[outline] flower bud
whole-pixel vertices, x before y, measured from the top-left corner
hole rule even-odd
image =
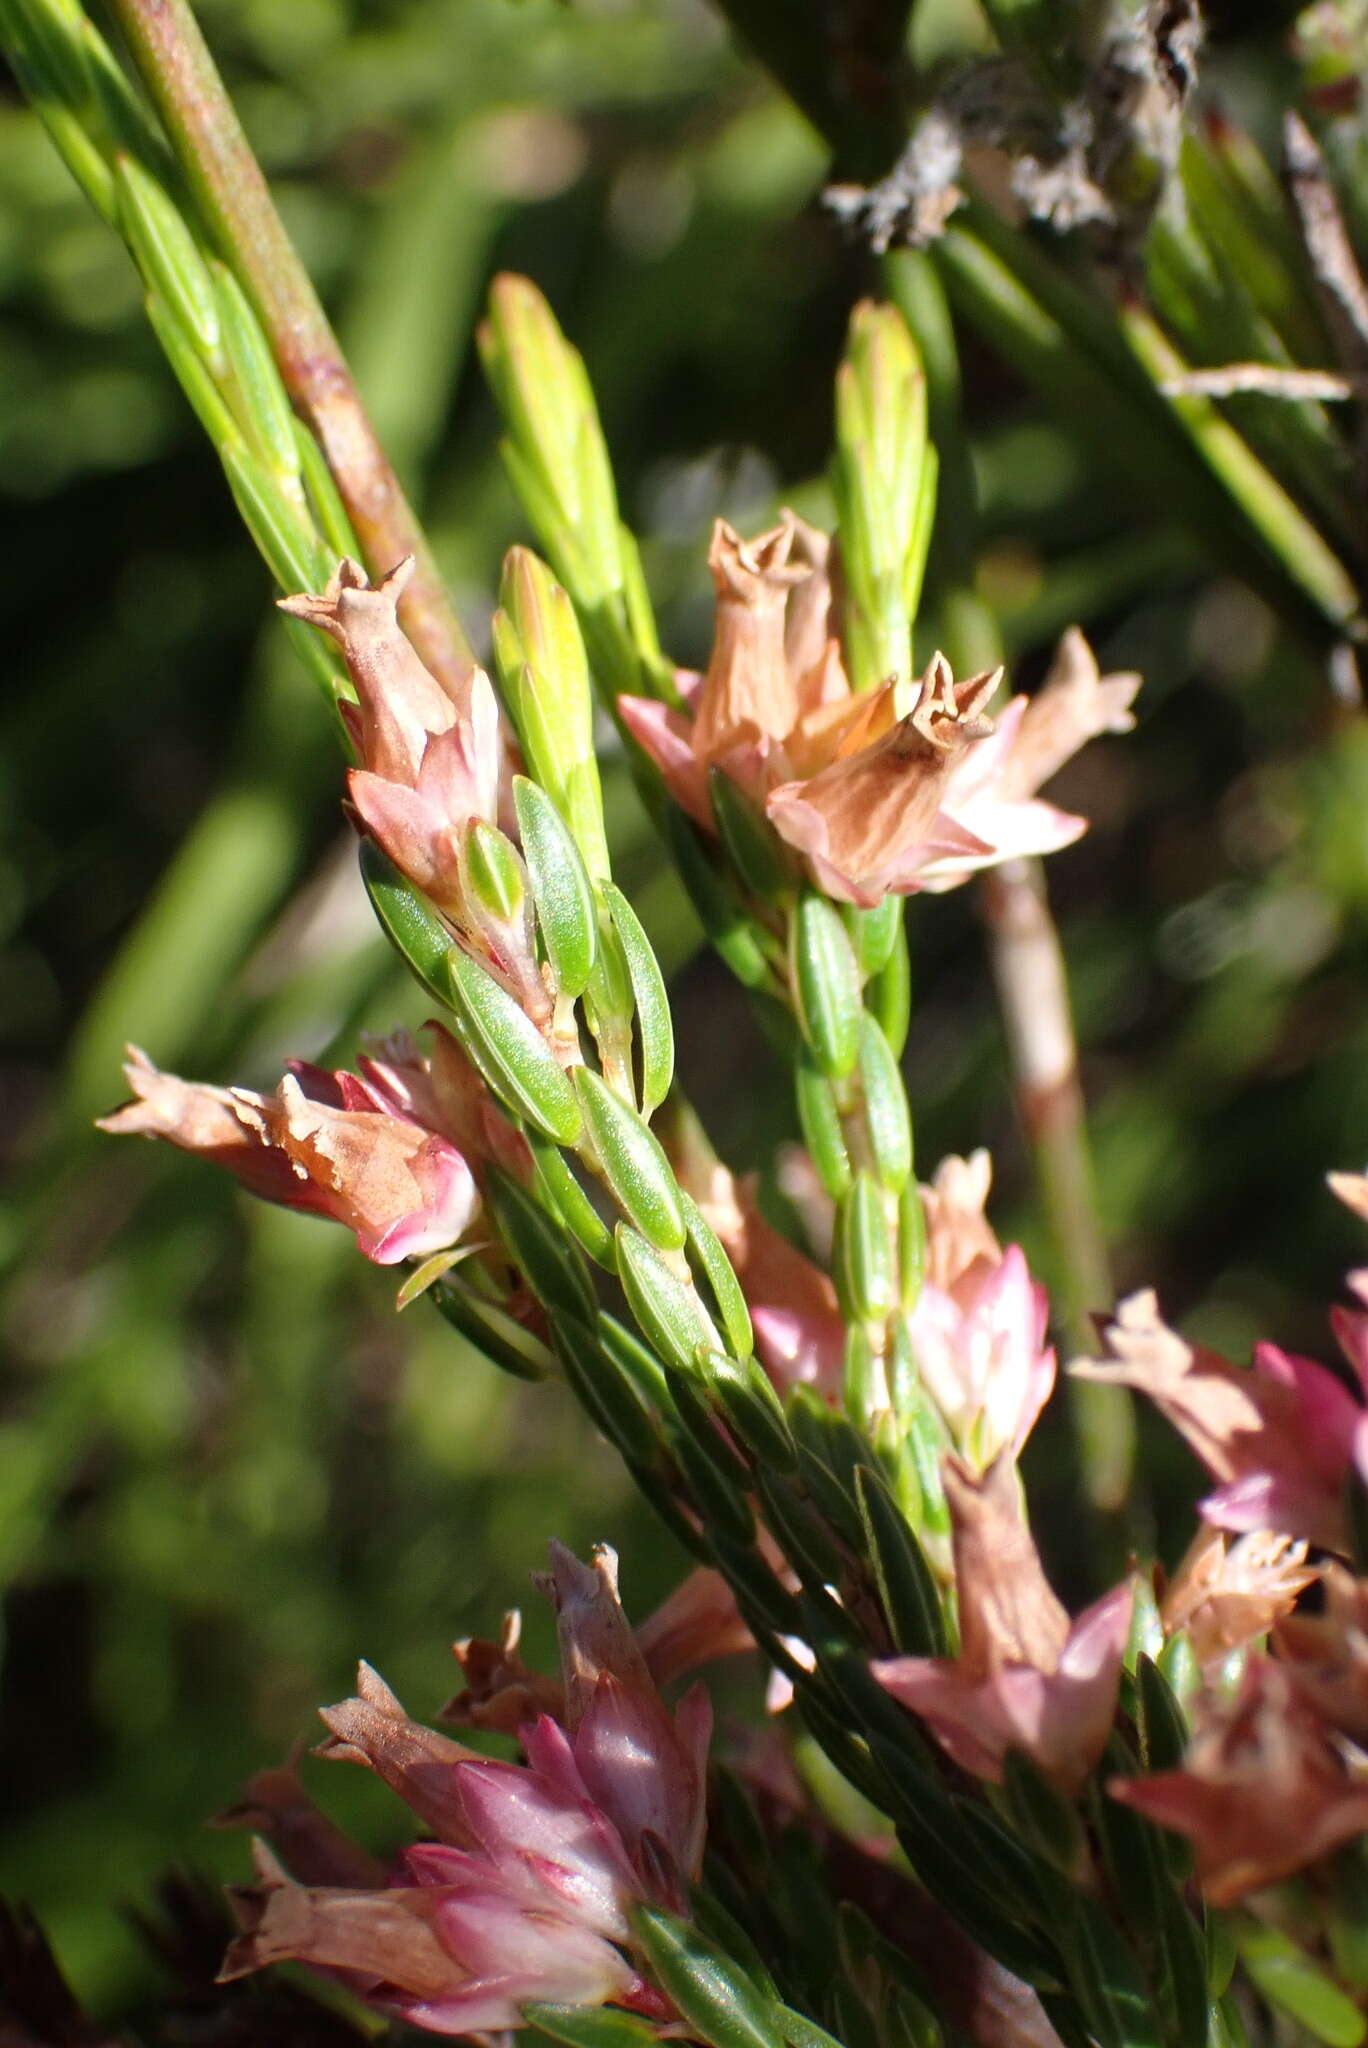
[[[517,546],[506,555],[500,589],[500,608],[493,622],[494,649],[501,683],[529,767],[567,822],[590,874],[601,880],[609,873],[600,781],[594,749],[592,695],[583,642],[571,599],[533,552]]]
[[[857,690],[867,690],[892,676],[908,677],[911,670],[911,626],[930,522],[929,487],[934,478],[934,456],[927,443],[925,377],[910,332],[897,308],[864,300],[852,314],[845,358],[836,379],[837,450],[833,478],[846,594],[845,637],[852,681]]]

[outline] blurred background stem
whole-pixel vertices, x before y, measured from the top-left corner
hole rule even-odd
[[[1034,1161],[1039,1187],[1055,1241],[1058,1312],[1072,1355],[1089,1355],[1097,1344],[1095,1317],[1109,1309],[1114,1294],[1108,1252],[1100,1220],[1064,954],[1049,905],[1043,866],[1039,860],[1016,860],[986,872],[980,884],[980,901],[1012,1068],[1018,1113]],[[1114,1514],[1126,1501],[1134,1466],[1135,1430],[1130,1396],[1118,1389],[1071,1380],[1069,1390],[1085,1492],[1095,1508]]]
[[[1087,1354],[1096,1340],[1092,1316],[1114,1299],[1110,1265],[1098,1204],[1065,958],[1039,860],[1017,860],[988,871],[979,882],[979,900],[1002,1021],[1019,1120],[1032,1157],[1039,1196],[1053,1242],[1054,1300],[1072,1354]],[[931,431],[940,457],[942,486],[934,546],[948,585],[943,626],[957,670],[990,665],[1002,657],[998,628],[972,586],[978,539],[975,481],[962,407],[962,386],[953,326],[938,270],[927,254],[902,251],[885,259],[885,282],[916,335],[926,372]],[[1134,1470],[1135,1438],[1131,1399],[1118,1389],[1070,1383],[1070,1396],[1080,1474],[1087,1499],[1101,1514],[1113,1515],[1125,1500]]]

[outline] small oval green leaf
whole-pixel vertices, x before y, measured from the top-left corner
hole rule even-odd
[[[607,1355],[594,1330],[586,1327],[574,1316],[558,1316],[553,1323],[553,1341],[568,1385],[607,1439],[614,1444],[630,1464],[649,1467],[656,1461],[660,1449],[652,1417],[635,1385]]]
[[[531,2002],[521,2008],[524,2018],[534,2027],[570,2048],[647,2048],[656,2038],[656,2029],[652,2024],[619,2008],[578,2006]]]
[[[847,1192],[851,1183],[852,1169],[839,1111],[831,1084],[808,1049],[804,1046],[800,1051],[795,1070],[795,1095],[802,1135],[826,1193],[837,1201]]]
[[[862,1011],[860,978],[854,951],[840,916],[832,904],[812,890],[803,891],[791,922],[790,945],[791,973],[800,1026],[823,1071],[834,1080],[850,1074],[858,1057]]]
[[[741,1363],[721,1353],[708,1353],[701,1359],[710,1388],[732,1432],[759,1464],[780,1472],[791,1472],[797,1469],[797,1449],[787,1425],[782,1404],[759,1364],[753,1357]]]
[[[672,1018],[664,981],[652,946],[630,903],[614,884],[605,881],[601,890],[625,957],[635,1006],[641,1058],[641,1102],[643,1115],[648,1118],[668,1094],[673,1079],[674,1045]]]
[[[859,1065],[869,1139],[874,1168],[883,1185],[897,1193],[906,1185],[912,1170],[913,1156],[911,1121],[906,1088],[901,1071],[878,1021],[866,1012],[861,1021]]]
[[[1279,1929],[1251,1925],[1239,1935],[1240,1956],[1247,1974],[1266,1999],[1286,2013],[1329,2048],[1357,2048],[1368,2033],[1368,2017]]]
[[[878,1322],[894,1307],[893,1255],[884,1192],[869,1173],[860,1171],[838,1209],[833,1259],[833,1273],[847,1318]]]
[[[660,1355],[689,1377],[699,1376],[698,1351],[700,1344],[722,1350],[719,1335],[691,1287],[675,1276],[643,1236],[623,1223],[617,1229],[618,1271],[630,1309],[648,1341]]]
[[[572,836],[550,797],[538,785],[521,776],[513,778],[514,801],[523,852],[547,957],[558,988],[566,996],[576,998],[588,984],[597,952],[597,920],[589,878]]]
[[[944,1656],[947,1647],[937,1590],[921,1546],[882,1479],[869,1466],[860,1466],[855,1475],[857,1500],[866,1535],[869,1555],[895,1647],[902,1654],[913,1656]]]
[[[452,937],[435,912],[428,906],[373,839],[361,839],[359,861],[364,885],[380,925],[398,953],[422,983],[445,1006],[451,1001],[445,961],[453,945]]]
[[[630,1221],[659,1251],[681,1250],[689,1236],[681,1193],[662,1147],[642,1118],[594,1071],[582,1067],[576,1070],[574,1083],[582,1112],[586,1134],[608,1187]]]
[[[510,1176],[495,1168],[486,1177],[487,1198],[501,1236],[538,1298],[550,1311],[559,1311],[592,1324],[598,1310],[594,1292],[577,1243]]]
[[[481,818],[472,820],[462,837],[461,873],[465,896],[478,917],[495,928],[510,927],[521,918],[527,893],[521,860],[508,837]]]
[[[217,259],[210,258],[208,268],[217,298],[222,337],[241,400],[240,424],[261,457],[282,480],[299,488],[300,461],[296,430],[298,424],[287,399],[281,377],[254,310],[233,273]]]
[[[539,1381],[555,1375],[555,1356],[544,1343],[496,1304],[476,1294],[459,1279],[441,1279],[429,1288],[427,1297],[449,1323],[483,1355],[505,1372],[525,1380]]]
[[[732,1959],[680,1919],[659,1909],[641,1906],[632,1915],[634,1931],[653,1977],[700,2039],[714,2048],[787,2048],[781,2009],[763,1993]]]
[[[753,1329],[742,1289],[721,1241],[690,1196],[681,1194],[689,1245],[712,1293],[734,1355],[739,1359],[748,1359],[754,1348]]]
[[[615,1249],[612,1230],[599,1214],[559,1148],[538,1132],[530,1130],[527,1134],[539,1187],[547,1207],[557,1214],[589,1256],[605,1270],[615,1271]]]
[[[573,1144],[581,1133],[583,1121],[575,1089],[539,1032],[512,997],[457,946],[446,955],[445,970],[450,982],[449,1000],[455,1013],[463,1045],[495,1093],[516,1113],[523,1116],[560,1144]]]
[[[905,923],[900,921],[895,930],[893,946],[886,964],[868,983],[865,993],[866,1007],[878,1020],[895,1058],[900,1060],[905,1045],[909,1026],[912,999],[911,966]]]
[[[863,978],[867,980],[885,968],[896,944],[904,912],[904,898],[895,894],[888,894],[872,909],[861,909],[845,905],[843,912]]]
[[[181,213],[161,184],[133,159],[121,152],[116,158],[114,172],[120,223],[145,279],[173,309],[206,357],[218,357],[221,344],[219,311],[208,267]]]

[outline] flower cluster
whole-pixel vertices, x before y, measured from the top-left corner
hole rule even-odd
[[[554,1545],[548,1589],[557,1608],[562,1680],[532,1684],[510,1642],[505,1680],[515,1671],[526,1716],[518,1729],[524,1762],[498,1762],[410,1719],[391,1691],[363,1664],[355,1697],[321,1713],[329,1734],[320,1754],[363,1763],[398,1793],[431,1836],[402,1851],[388,1871],[365,1857],[306,1801],[290,1773],[263,1773],[230,1819],[249,1822],[272,1839],[256,1846],[257,1882],[233,1894],[242,1930],[223,1964],[226,1979],[290,1958],[337,1979],[379,2012],[434,2032],[463,2035],[520,2026],[525,2003],[617,2004],[669,2023],[674,2010],[633,1958],[632,1908],[644,1901],[679,1911],[700,1865],[704,1829],[704,1772],[712,1719],[706,1696],[697,1686],[670,1712],[621,1610],[613,1552],[600,1548],[588,1567]]]
[[[985,1470],[1003,1451],[1018,1454],[1055,1384],[1056,1354],[1043,1343],[1049,1310],[1044,1288],[1032,1279],[1020,1246],[1001,1247],[984,1212],[992,1177],[990,1156],[980,1149],[969,1160],[948,1156],[920,1192],[926,1226],[926,1273],[908,1326],[920,1379],[944,1426],[947,1442],[977,1470]],[[834,1402],[839,1397],[845,1333],[834,1286],[826,1273],[778,1232],[759,1211],[751,1184],[739,1182],[713,1159],[677,1152],[675,1167],[725,1244],[746,1295],[760,1355],[777,1388],[808,1384]]]
[[[368,1257],[385,1265],[446,1250],[467,1234],[478,1209],[480,1171],[491,1160],[523,1179],[531,1168],[527,1150],[448,1031],[433,1023],[427,1058],[401,1033],[361,1059],[359,1076],[294,1061],[273,1096],[191,1082],[161,1071],[135,1047],[124,1070],[134,1099],[100,1123],[107,1132],[155,1137],[213,1159],[259,1196],[343,1222]],[[425,669],[397,622],[397,605],[414,566],[407,559],[373,587],[357,564],[344,559],[323,594],[282,599],[282,609],[328,633],[341,647],[357,698],[340,709],[360,763],[348,772],[353,817],[440,913],[454,939],[475,957],[567,1064],[579,1058],[578,1036],[537,948],[525,869],[506,832],[508,748],[489,677],[472,664],[451,694]]]
[[[1355,1303],[1332,1318],[1361,1395],[1323,1365],[1263,1344],[1246,1371],[1178,1336],[1146,1293],[1124,1300],[1106,1332],[1107,1356],[1072,1370],[1148,1394],[1194,1447],[1216,1485],[1201,1505],[1206,1529],[1169,1585],[1133,1575],[1073,1618],[1050,1585],[1029,1529],[1017,1460],[1057,1380],[1044,1291],[988,1222],[989,1155],[950,1158],[917,1190],[907,1151],[876,1190],[877,1214],[924,1243],[923,1277],[897,1308],[901,1394],[886,1377],[868,1405],[873,1430],[921,1429],[922,1559],[947,1623],[943,1655],[870,1655],[874,1678],[934,1739],[946,1770],[1012,1789],[1015,1756],[1067,1802],[1093,1783],[1153,1822],[1189,1835],[1206,1896],[1219,1905],[1301,1869],[1368,1826],[1368,1585],[1310,1548],[1348,1553],[1348,1487],[1368,1481],[1368,1268],[1349,1277]],[[755,1645],[727,1579],[701,1569],[636,1637],[622,1618],[611,1552],[585,1567],[557,1548],[548,1585],[558,1609],[562,1673],[554,1682],[525,1667],[513,1619],[499,1640],[459,1645],[464,1684],[446,1720],[517,1737],[523,1761],[498,1762],[416,1722],[365,1666],[355,1698],[325,1711],[325,1754],[364,1762],[402,1797],[429,1834],[380,1867],[317,1814],[290,1773],[262,1773],[243,1811],[263,1833],[226,1976],[293,1958],[342,1982],[377,2011],[433,2031],[465,2034],[518,2026],[532,2001],[625,2007],[667,2031],[687,2024],[651,1971],[636,1908],[685,1912],[701,1856],[709,1708],[697,1688],[670,1713],[657,1687],[684,1668]],[[681,681],[682,709],[625,697],[622,716],[697,824],[713,830],[724,776],[828,896],[868,910],[890,892],[946,889],[991,864],[1068,844],[1085,826],[1036,794],[1088,736],[1127,728],[1135,677],[1102,677],[1081,635],[1068,635],[1043,689],[989,716],[998,674],[956,682],[946,664],[853,694],[833,628],[833,567],[826,539],[791,518],[750,544],[719,525],[710,558],[719,603],[708,673]],[[375,586],[344,562],[323,594],[285,602],[341,645],[357,698],[342,710],[358,756],[348,784],[354,818],[438,914],[450,942],[494,980],[561,1088],[582,1057],[574,1004],[592,968],[562,986],[530,868],[538,865],[489,680],[473,666],[449,692],[421,664],[396,623],[406,565]],[[131,1054],[131,1102],[103,1122],[212,1156],[257,1195],[341,1221],[379,1264],[473,1249],[484,1177],[495,1166],[539,1199],[529,1145],[448,1031],[432,1024],[425,1052],[403,1034],[367,1050],[353,1075],[293,1063],[273,1095],[187,1083]],[[767,1376],[781,1400],[803,1386],[837,1409],[849,1398],[851,1305],[822,1263],[778,1232],[679,1111],[668,1164],[633,1127],[635,1167],[674,1177],[732,1261]],[[1142,1636],[1178,1684],[1194,1733],[1182,1762],[1164,1771],[1116,1769],[1132,1738],[1118,1707],[1124,1664]],[[754,1553],[800,1626],[811,1562],[762,1520]],[[805,1221],[840,1225],[841,1203],[803,1166]],[[822,1675],[816,1644],[784,1633],[782,1664]],[[1368,1217],[1368,1180],[1339,1176],[1341,1198]],[[858,1619],[859,1580],[819,1588]],[[739,1460],[738,1507],[768,1503]],[[1298,1603],[1317,1578],[1326,1604],[1312,1617]],[[585,1011],[611,1087],[599,1017]],[[614,1055],[631,1072],[631,1028]]]
[[[1123,1301],[1106,1335],[1107,1358],[1074,1366],[1081,1376],[1132,1386],[1148,1395],[1183,1436],[1219,1484],[1199,1505],[1209,1528],[1194,1544],[1162,1602],[1159,1616],[1168,1641],[1185,1645],[1196,1671],[1188,1701],[1194,1733],[1179,1767],[1109,1782],[1110,1795],[1192,1841],[1198,1878],[1212,1904],[1224,1905],[1313,1865],[1335,1848],[1368,1831],[1368,1584],[1332,1556],[1309,1562],[1308,1547],[1348,1554],[1348,1497],[1368,1481],[1368,1409],[1328,1367],[1263,1343],[1247,1370],[1184,1340],[1161,1321],[1152,1294]],[[1360,1387],[1368,1391],[1368,1316],[1361,1307],[1333,1310],[1332,1325]],[[1368,1178],[1335,1174],[1331,1186],[1350,1207],[1368,1219]],[[1319,1609],[1304,1612],[1298,1598],[1314,1580],[1321,1582]],[[1348,1281],[1358,1303],[1368,1305],[1368,1275],[1360,1269]]]
[[[1071,631],[1044,686],[1033,698],[1015,697],[995,721],[987,713],[1001,681],[1001,670],[958,681],[938,654],[919,681],[895,675],[867,694],[852,692],[835,628],[832,565],[828,540],[788,513],[777,527],[749,542],[719,521],[708,557],[716,591],[715,637],[706,673],[678,677],[682,709],[638,697],[619,698],[622,719],[659,768],[675,800],[705,829],[715,829],[709,773],[726,774],[766,815],[820,889],[838,900],[871,907],[888,893],[952,888],[976,871],[1021,855],[1047,853],[1069,844],[1086,829],[1086,821],[1043,802],[1036,793],[1091,736],[1129,729],[1137,676],[1102,677],[1082,635]]]

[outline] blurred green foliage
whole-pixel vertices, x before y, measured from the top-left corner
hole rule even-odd
[[[345,1234],[247,1204],[193,1162],[96,1139],[88,1120],[115,1100],[123,1035],[180,1071],[268,1086],[289,1054],[344,1060],[359,1031],[421,1020],[370,923],[337,810],[337,755],[319,703],[269,613],[265,579],[143,321],[132,266],[76,193],[35,120],[12,93],[0,105],[0,511],[5,530],[6,718],[0,748],[0,1095],[8,1173],[0,1394],[0,1573],[8,1587],[0,1691],[0,1887],[32,1898],[79,1986],[111,2013],[137,2000],[144,1965],[119,1915],[174,1857],[238,1871],[243,1845],[199,1825],[296,1740],[365,1654],[420,1714],[445,1696],[444,1644],[520,1602],[549,1535],[618,1543],[635,1612],[663,1593],[679,1561],[561,1393],[504,1382],[421,1306],[391,1315],[392,1278],[362,1265]],[[822,518],[834,367],[850,305],[878,274],[819,209],[824,149],[696,0],[205,0],[201,16],[304,254],[336,316],[379,427],[423,511],[469,631],[484,644],[503,548],[521,534],[471,343],[483,289],[496,266],[529,272],[585,354],[671,650],[686,663],[706,655],[708,522],[761,523],[783,498]],[[1073,975],[1106,1223],[1124,1285],[1153,1280],[1187,1329],[1239,1353],[1257,1333],[1324,1353],[1324,1306],[1357,1248],[1321,1177],[1368,1154],[1368,730],[1257,590],[1209,567],[1191,538],[1113,482],[1086,412],[1056,421],[1001,359],[961,336],[976,525],[968,573],[1028,683],[1060,628],[1080,618],[1110,664],[1146,672],[1138,734],[1093,750],[1058,789],[1095,827],[1050,873]],[[999,1160],[1000,1219],[1050,1271],[1014,1116],[971,891],[913,907],[915,1010],[907,1056],[922,1162],[988,1142]],[[734,1166],[764,1166],[792,1123],[739,994],[708,959],[611,755],[607,765],[617,868],[677,976],[681,1073]],[[1272,135],[1280,100],[1279,9],[1217,12],[1205,88]],[[1068,1540],[1068,1446],[1046,1426],[1038,1456],[1044,1543],[1071,1594],[1087,1568]],[[1158,1529],[1185,1528],[1196,1476],[1179,1451],[1148,1436],[1145,1498]],[[920,0],[911,29],[923,57],[977,45],[984,28],[969,0]],[[964,572],[964,536],[933,548],[918,653],[963,629],[945,596]],[[361,1774],[330,1772],[327,1794],[379,1840],[387,1823]]]

